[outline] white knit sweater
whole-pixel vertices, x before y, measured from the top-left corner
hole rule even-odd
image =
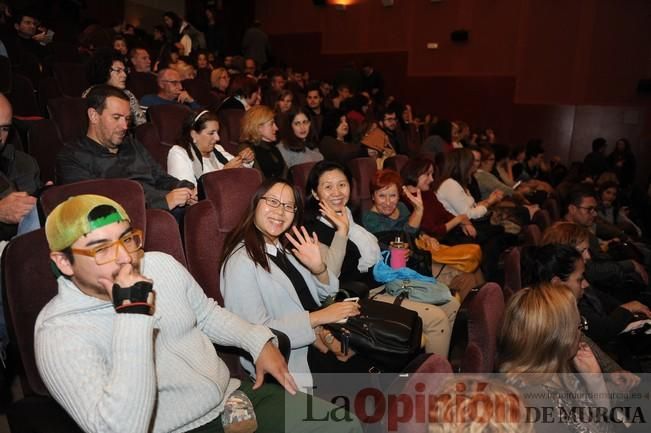
[[[52,395],[86,432],[184,432],[198,427],[216,418],[223,409],[223,399],[239,386],[239,381],[230,378],[228,368],[217,356],[211,343],[242,347],[256,359],[265,343],[274,337],[266,327],[251,324],[222,308],[214,301],[208,298],[186,269],[169,255],[151,251],[143,257],[142,273],[153,280],[156,294],[156,310],[154,316],[135,314],[116,314],[111,303],[83,294],[70,280],[60,277],[58,281],[58,294],[40,312],[35,328],[35,344],[36,360],[41,376]]]

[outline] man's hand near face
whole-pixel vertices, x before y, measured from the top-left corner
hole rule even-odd
[[[147,278],[140,274],[138,270],[134,268],[132,264],[128,263],[123,265],[113,281],[106,278],[100,278],[99,281],[102,286],[106,291],[110,299],[115,303],[114,294],[115,286],[120,286],[116,289],[126,289],[134,287],[139,283],[144,283],[153,284],[152,280]],[[151,290],[147,296],[146,300],[132,299],[124,299],[119,305],[115,305],[116,309],[133,304],[145,302],[149,306],[148,313],[149,315],[153,314],[155,307],[155,293]]]

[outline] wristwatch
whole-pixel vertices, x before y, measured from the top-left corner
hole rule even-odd
[[[325,342],[329,345],[333,343],[335,338],[334,337],[332,333],[328,333],[324,338]]]

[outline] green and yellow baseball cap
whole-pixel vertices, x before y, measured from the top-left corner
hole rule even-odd
[[[48,215],[45,225],[45,234],[51,251],[61,251],[69,247],[78,239],[94,230],[112,223],[123,221],[131,221],[128,215],[120,204],[104,196],[88,194],[71,197],[61,203]]]

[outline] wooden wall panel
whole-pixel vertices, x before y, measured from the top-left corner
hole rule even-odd
[[[513,110],[510,143],[512,147],[525,145],[528,140],[536,138],[542,139],[547,155],[560,157],[562,161],[570,161],[570,146],[574,129],[576,107],[568,105],[520,104],[515,104]]]

